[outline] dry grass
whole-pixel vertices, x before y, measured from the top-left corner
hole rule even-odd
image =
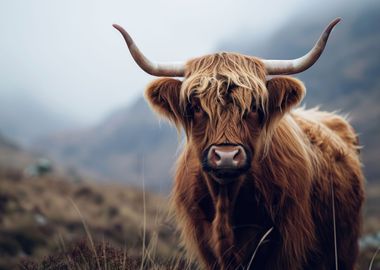
[[[35,178],[26,178],[20,170],[0,168],[0,269],[26,269],[30,270],[49,269],[164,269],[195,269],[183,259],[183,251],[179,248],[177,235],[173,224],[168,218],[167,198],[129,187],[113,184],[102,184],[84,181],[77,182],[67,176],[53,174]],[[380,217],[378,204],[380,191],[379,186],[369,188],[367,203],[365,209],[365,232],[370,233],[380,230]],[[360,269],[380,270],[380,259],[376,253],[376,246],[363,251],[360,258]]]
[[[160,270],[189,269],[196,269],[188,262],[178,257],[172,260],[162,261],[161,260],[153,261],[146,260],[144,263],[142,257],[136,257],[130,256],[126,249],[116,248],[108,243],[104,242],[100,243],[90,243],[90,241],[84,240],[75,243],[65,250],[46,257],[42,261],[37,261],[30,259],[20,261],[20,269],[31,270],[43,270],[47,269],[52,270],[57,269],[80,270],[125,270],[148,269]]]
[[[102,184],[84,181],[74,182],[64,176],[52,174],[36,178],[27,178],[19,171],[14,169],[0,170],[0,269],[11,269],[18,264],[21,258],[33,258],[39,260],[50,254],[62,251],[62,245],[68,246],[84,238],[89,241],[96,258],[102,255],[96,252],[95,243],[108,243],[107,246],[128,251],[128,256],[135,261],[139,258],[143,258],[141,265],[144,269],[154,261],[167,261],[182,257],[182,251],[178,246],[178,236],[173,225],[168,217],[167,198],[144,192],[137,189],[114,184]],[[103,266],[99,260],[97,268]]]

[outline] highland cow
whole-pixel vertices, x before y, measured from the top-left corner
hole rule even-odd
[[[218,53],[197,58],[184,63],[153,63],[142,54],[126,31],[118,25],[114,25],[122,34],[135,60],[144,71],[156,76],[184,77],[185,79],[161,78],[151,83],[146,90],[146,98],[157,113],[167,118],[186,134],[186,143],[178,161],[172,197],[176,216],[183,239],[188,251],[196,257],[206,269],[335,269],[336,262],[341,270],[355,268],[361,224],[361,210],[364,194],[364,180],[358,153],[359,148],[357,136],[347,120],[338,115],[313,109],[297,108],[306,93],[302,81],[286,76],[268,77],[268,75],[294,74],[304,71],[315,63],[324,49],[331,31],[340,19],[336,19],[327,27],[314,47],[303,57],[292,60],[266,60],[234,53]]]

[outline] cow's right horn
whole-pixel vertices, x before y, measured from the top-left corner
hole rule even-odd
[[[137,64],[146,72],[150,74],[155,76],[178,77],[183,77],[185,72],[185,64],[176,62],[160,63],[156,63],[152,62],[147,58],[143,54],[138,48],[130,36],[127,31],[120,26],[114,23],[113,27],[117,29],[122,35],[126,42],[132,56]]]

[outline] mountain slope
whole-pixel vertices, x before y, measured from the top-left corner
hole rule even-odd
[[[75,243],[84,239],[91,242],[99,243],[103,249],[106,244],[122,251],[122,260],[126,253],[131,260],[140,260],[148,251],[154,262],[165,262],[169,263],[177,258],[181,258],[178,247],[178,235],[174,232],[175,228],[169,216],[167,199],[161,195],[156,195],[147,191],[113,183],[99,183],[64,171],[60,172],[55,169],[51,172],[39,175],[29,175],[25,173],[25,165],[31,164],[36,156],[0,136],[0,269],[95,269],[88,265],[81,267],[76,266],[66,267],[61,264],[68,263],[69,255],[76,257],[71,253],[64,257],[62,263],[48,264],[58,260],[57,256]],[[85,256],[85,251],[80,244],[77,251],[77,257]],[[27,259],[33,259],[28,267],[19,265]],[[33,261],[45,259],[39,268]],[[107,261],[113,259],[112,254],[107,254]]]
[[[18,145],[14,142],[10,140],[6,137],[2,135],[0,130],[0,169],[12,169],[16,167],[19,168],[25,168],[29,165],[34,163],[40,156],[34,153],[28,152],[23,149]]]
[[[145,184],[150,188],[168,191],[171,181],[171,167],[175,160],[175,155],[178,142],[176,131],[165,123],[161,124],[153,114],[144,100],[140,98],[133,106],[115,112],[97,126],[87,130],[80,131],[76,133],[59,134],[39,141],[36,145],[40,150],[48,152],[54,157],[69,165],[83,168],[94,176],[126,182],[141,186],[144,177]]]
[[[71,119],[58,113],[54,112],[48,108],[43,103],[31,96],[14,93],[9,93],[5,92],[0,94],[0,130],[8,137],[23,145],[29,145],[37,138],[54,132],[58,132],[70,128],[74,128],[78,126],[77,122]]]

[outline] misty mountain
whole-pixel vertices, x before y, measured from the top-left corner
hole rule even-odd
[[[364,147],[362,152],[367,178],[371,181],[380,179],[380,170],[377,159],[380,154],[380,129],[379,125],[380,107],[377,103],[380,99],[380,33],[377,27],[380,23],[380,4],[365,8],[352,10],[332,11],[321,16],[298,17],[297,20],[291,20],[269,39],[259,43],[255,40],[249,40],[246,35],[238,36],[231,41],[221,43],[220,48],[225,51],[236,51],[265,58],[273,58],[282,59],[299,57],[309,50],[324,28],[337,12],[345,18],[333,32],[322,57],[312,68],[297,76],[305,83],[308,92],[304,103],[308,107],[320,105],[323,110],[339,111],[343,114],[349,113],[353,124],[360,134],[360,139]],[[104,177],[141,185],[144,176],[146,187],[167,190],[172,180],[172,170],[178,146],[177,132],[164,123],[161,124],[153,114],[143,99],[139,99],[133,106],[119,110],[110,116],[96,127],[75,133],[55,135],[40,141],[39,147],[70,166],[77,166]]]
[[[118,110],[113,113],[100,124],[92,128],[72,133],[62,133],[42,139],[34,146],[69,166],[82,168],[86,172],[94,177],[121,181],[136,185],[141,186],[144,178],[145,185],[151,189],[162,190],[168,190],[171,182],[171,169],[175,160],[176,149],[179,145],[176,130],[165,123],[159,122],[150,109],[144,99],[140,98],[136,103],[129,107]]]
[[[41,157],[40,155],[27,151],[18,145],[18,144],[2,134],[0,129],[0,170],[14,169],[15,168],[19,169],[23,169],[32,164],[39,158]]]
[[[1,152],[10,150],[11,151],[15,151],[19,150],[19,147],[13,142],[4,136],[0,133],[0,150]]]
[[[16,93],[5,92],[0,94],[0,129],[5,136],[13,139],[17,144],[28,145],[37,138],[42,136],[72,128],[78,127],[78,123],[74,120],[62,114],[53,111],[37,99],[31,96],[18,94]]]

